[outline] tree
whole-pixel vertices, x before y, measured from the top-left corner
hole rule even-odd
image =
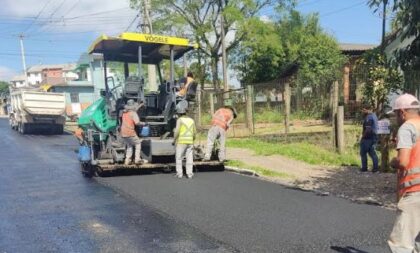
[[[302,15],[298,11],[292,10],[281,16],[279,20],[275,20],[270,22],[265,22],[257,19],[253,20],[254,24],[249,26],[248,33],[245,39],[241,44],[241,49],[238,55],[246,55],[246,58],[236,57],[236,64],[237,68],[242,74],[242,78],[245,82],[252,83],[258,83],[270,81],[278,78],[283,71],[289,68],[293,65],[299,65],[298,73],[292,84],[295,88],[296,108],[301,104],[301,99],[306,99],[308,107],[304,108],[309,113],[322,113],[324,108],[329,104],[325,102],[328,100],[331,84],[342,76],[342,68],[346,59],[342,54],[335,39],[323,31],[319,23],[318,15]],[[269,87],[264,93],[271,91],[273,87]],[[310,91],[303,94],[304,89]]]
[[[221,15],[223,15],[224,21],[224,34],[231,39],[226,48],[227,53],[235,49],[244,38],[248,29],[242,29],[248,22],[251,19],[257,16],[262,9],[269,6],[276,7],[280,7],[292,2],[294,0],[210,0],[206,1],[198,0],[154,0],[151,12],[155,30],[169,34],[174,34],[174,29],[191,32],[190,37],[199,43],[203,58],[207,56],[210,60],[213,86],[216,90],[220,89],[218,66],[219,60],[222,55],[221,49],[222,41],[220,22]],[[130,0],[132,8],[140,8],[141,4],[141,0]]]
[[[0,81],[0,94],[4,93],[8,93],[9,91],[9,83],[8,83],[4,81]]]
[[[271,80],[278,77],[282,69],[287,67],[294,63],[299,64],[299,77],[301,82],[307,84],[316,86],[325,84],[336,79],[340,73],[345,58],[343,57],[335,40],[321,29],[317,15],[311,15],[305,16],[296,11],[290,11],[287,15],[283,16],[279,21],[267,23],[259,20],[254,20],[255,24],[251,26],[253,29],[249,31],[248,35],[242,45],[242,52],[239,53],[247,55],[246,65],[239,63],[239,68],[244,74],[245,79],[250,82],[261,82]]]
[[[389,1],[390,0],[369,0],[368,3],[368,4],[370,8],[374,8],[374,12],[378,12],[380,8],[381,4],[383,13],[382,18],[382,32],[381,49],[383,52],[385,45],[384,46],[385,38],[386,24],[387,12],[387,8]]]
[[[403,87],[403,79],[399,70],[395,67],[389,66],[385,55],[380,52],[378,48],[369,51],[364,54],[361,60],[358,61],[356,69],[357,68],[361,69],[365,71],[357,71],[360,73],[366,73],[366,77],[364,74],[362,77],[366,81],[362,91],[363,93],[363,101],[372,105],[377,113],[381,113],[385,105],[388,105],[388,97],[391,93],[400,91]]]
[[[398,61],[403,68],[416,68],[420,66],[420,1],[406,0],[394,0],[394,10],[398,12],[397,18],[401,27],[401,40],[407,40],[408,45],[402,49],[398,50],[396,55]]]

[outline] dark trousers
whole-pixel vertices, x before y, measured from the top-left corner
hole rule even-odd
[[[377,143],[376,139],[362,139],[360,145],[360,153],[362,166],[362,170],[366,170],[367,168],[367,155],[368,153],[371,158],[373,163],[373,168],[374,170],[378,170],[378,158],[375,149],[376,141]]]

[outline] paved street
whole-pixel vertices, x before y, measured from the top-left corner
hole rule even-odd
[[[81,177],[74,150],[78,146],[71,135],[51,136],[21,135],[9,129],[6,119],[0,119],[0,171],[0,252],[293,252],[387,252],[386,239],[391,229],[395,216],[394,212],[373,206],[355,204],[339,198],[318,196],[312,193],[287,189],[279,185],[227,172],[198,172],[193,180],[177,180],[169,174],[154,174],[108,177],[91,180]]]

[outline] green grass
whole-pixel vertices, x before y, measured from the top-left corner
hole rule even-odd
[[[258,166],[252,166],[248,165],[241,161],[235,160],[230,160],[226,162],[226,165],[230,166],[235,167],[252,170],[253,171],[260,175],[268,177],[287,178],[292,178],[294,177],[286,173],[277,172],[272,170],[268,169]]]
[[[325,149],[320,146],[301,142],[297,143],[271,143],[251,138],[244,139],[228,139],[227,144],[228,147],[245,148],[254,151],[256,155],[261,155],[265,156],[274,155],[281,155],[310,164],[317,165],[330,165],[334,166],[355,165],[359,165],[359,157],[357,151],[351,148],[344,154],[339,154]]]

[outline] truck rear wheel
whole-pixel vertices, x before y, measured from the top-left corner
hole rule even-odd
[[[95,167],[93,165],[86,163],[82,163],[80,164],[81,168],[81,172],[84,177],[91,178],[95,175]]]
[[[19,123],[18,125],[18,129],[21,134],[28,134],[30,129],[30,126],[27,124],[23,123]]]
[[[23,134],[27,134],[31,133],[31,126],[28,124],[22,124],[22,132]]]
[[[62,135],[64,131],[64,126],[62,125],[56,125],[54,128],[54,134],[58,135]]]

